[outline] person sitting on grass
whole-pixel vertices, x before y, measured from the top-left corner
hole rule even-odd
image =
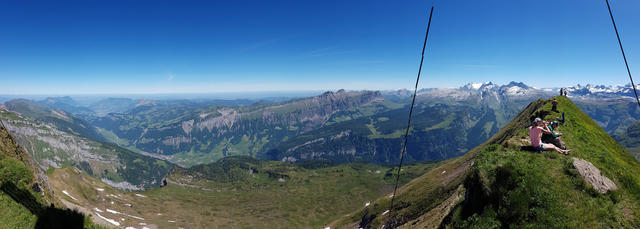
[[[539,151],[554,150],[562,154],[567,155],[570,153],[570,150],[564,150],[559,148],[552,144],[542,143],[541,138],[543,133],[552,134],[551,132],[545,124],[540,118],[535,118],[534,122],[529,131],[530,140],[533,147],[534,148]]]
[[[566,149],[564,142],[561,139],[562,133],[561,133],[554,131],[558,127],[558,123],[554,121],[549,124],[545,122],[544,122],[551,134],[543,133],[541,138],[543,143],[549,143],[554,145],[562,149]]]
[[[552,107],[551,111],[558,112],[557,110],[557,106],[558,102],[555,98],[552,100]]]

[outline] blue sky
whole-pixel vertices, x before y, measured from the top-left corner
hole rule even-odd
[[[0,94],[205,93],[255,91],[288,91],[354,89],[392,89],[412,87],[417,70],[430,1],[400,1],[378,0],[356,1],[339,0],[307,1],[235,1],[80,1],[76,2],[32,1],[3,2],[0,11]],[[538,87],[566,86],[576,84],[627,84],[628,79],[604,1],[597,0],[481,1],[437,0],[420,87],[457,87],[472,81],[504,83],[517,80]],[[640,0],[612,0],[611,4],[623,39],[632,72],[640,78],[640,15]]]

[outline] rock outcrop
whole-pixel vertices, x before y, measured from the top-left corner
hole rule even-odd
[[[618,188],[615,183],[608,178],[602,175],[599,169],[597,168],[591,163],[585,160],[573,157],[573,164],[585,181],[587,181],[594,189],[603,194],[607,193],[610,190],[617,190]]]

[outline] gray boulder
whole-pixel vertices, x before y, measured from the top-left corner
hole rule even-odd
[[[573,164],[579,173],[594,189],[603,194],[605,194],[610,190],[617,190],[618,188],[615,183],[608,178],[602,175],[599,169],[597,168],[591,163],[585,160],[573,157]]]

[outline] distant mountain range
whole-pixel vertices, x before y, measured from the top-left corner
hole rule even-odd
[[[35,120],[44,122],[65,132],[97,141],[106,141],[143,154],[165,159],[184,166],[213,162],[226,156],[243,155],[264,159],[299,162],[314,160],[324,160],[334,163],[364,161],[385,164],[396,163],[408,110],[410,91],[400,90],[395,92],[355,91],[338,90],[311,97],[295,99],[279,102],[265,102],[245,100],[137,100],[122,98],[109,98],[85,107],[68,97],[51,97],[39,101],[23,100],[11,100],[6,103],[8,109]],[[414,124],[409,137],[411,142],[428,142],[431,144],[412,144],[408,149],[408,161],[441,160],[460,155],[489,138],[532,99],[546,96],[545,92],[534,89],[522,83],[512,83],[500,86],[490,83],[453,89],[426,89],[420,90],[414,115]]]
[[[470,91],[493,92],[502,95],[512,95],[512,96],[533,94],[537,93],[541,93],[553,95],[558,95],[561,87],[549,88],[538,88],[532,87],[521,82],[511,82],[505,85],[498,85],[491,82],[485,82],[483,83],[470,83],[458,88],[461,90]],[[567,90],[569,97],[580,97],[603,98],[635,97],[632,86],[630,84],[624,85],[591,85],[593,84],[581,85],[576,85],[562,88]],[[430,89],[429,91],[434,91],[434,89]]]
[[[561,88],[565,88],[568,92],[568,96],[573,97],[591,97],[600,98],[635,97],[632,86],[630,84],[622,85],[591,85],[593,84],[582,85],[578,84],[573,86],[548,88],[536,88],[525,84],[521,82],[513,82],[503,85],[499,85],[492,82],[487,82],[481,83],[473,82],[465,85],[459,88],[435,88],[421,89],[417,92],[421,94],[426,93],[433,93],[447,91],[459,91],[482,92],[489,92],[507,96],[508,95],[513,96],[535,94],[541,94],[558,95]],[[412,91],[404,89],[387,91],[386,94],[393,94],[407,96],[411,95]]]
[[[624,85],[604,86],[606,85],[594,85],[588,84],[583,86],[579,84],[578,85],[566,88],[569,96],[597,97],[630,97],[635,98],[634,91],[633,93],[633,88],[630,84]]]
[[[397,154],[401,144],[411,97],[413,91],[403,89],[387,91],[345,91],[327,92],[317,96],[280,101],[248,100],[155,100],[120,98],[108,98],[84,106],[69,97],[52,97],[36,101],[21,99],[5,102],[6,108],[31,119],[47,123],[63,132],[100,142],[107,142],[146,155],[164,159],[185,166],[213,162],[226,156],[250,156],[263,159],[300,162],[311,160],[324,160],[334,163],[362,161],[393,165],[398,159]],[[408,161],[440,160],[458,156],[488,139],[509,121],[532,100],[557,95],[557,89],[539,89],[520,82],[513,82],[503,85],[487,82],[469,84],[456,88],[426,88],[418,91],[412,129],[409,138]],[[570,97],[611,135],[623,134],[633,121],[640,119],[640,111],[624,93],[629,93],[630,88],[622,86],[582,86],[568,87]]]

